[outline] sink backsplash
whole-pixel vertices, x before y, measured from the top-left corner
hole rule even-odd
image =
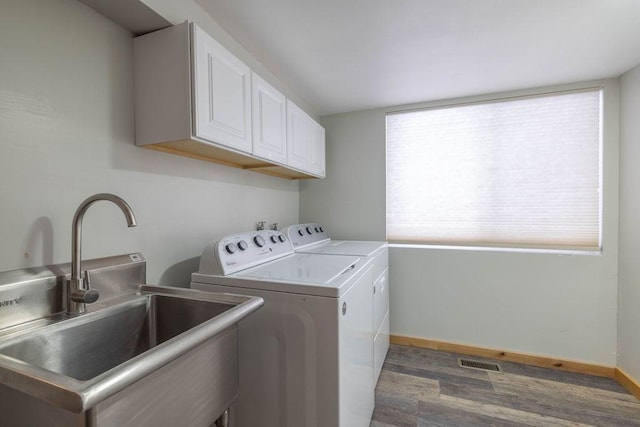
[[[51,318],[64,312],[63,291],[65,283],[71,273],[70,263],[0,272],[0,336],[38,320]],[[123,295],[137,292],[140,285],[146,283],[146,261],[140,252],[82,261],[82,269],[89,271],[92,287],[100,292],[100,298],[96,303],[88,306],[88,311],[98,310],[110,300]]]

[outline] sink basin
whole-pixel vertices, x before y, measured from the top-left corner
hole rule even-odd
[[[54,407],[77,414],[89,413],[93,423],[100,419],[100,413],[96,414],[96,408],[106,414],[121,414],[125,418],[142,425],[126,408],[136,406],[136,397],[148,399],[151,394],[162,405],[163,394],[167,394],[165,406],[181,398],[193,401],[200,398],[189,393],[209,395],[222,392],[226,383],[230,389],[225,405],[234,400],[237,390],[237,322],[261,306],[263,302],[261,298],[203,292],[189,289],[142,285],[137,294],[89,313],[5,338],[0,341],[0,382],[9,388],[46,402]],[[126,400],[133,405],[122,406]],[[119,420],[111,425],[123,425]],[[195,388],[194,383],[204,384]],[[206,386],[216,390],[202,389]]]
[[[183,298],[165,295],[151,294],[97,313],[65,321],[26,335],[0,347],[0,354],[19,360],[32,366],[83,381],[92,379],[203,323],[233,308],[233,304]]]

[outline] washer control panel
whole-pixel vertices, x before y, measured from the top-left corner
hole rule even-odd
[[[276,230],[261,230],[229,235],[206,247],[201,257],[199,272],[205,274],[227,275],[269,261],[294,253],[291,243],[284,233]]]
[[[291,242],[292,246],[296,249],[309,245],[325,241],[330,239],[329,235],[322,225],[317,223],[308,223],[306,224],[300,224],[287,227],[284,231]]]

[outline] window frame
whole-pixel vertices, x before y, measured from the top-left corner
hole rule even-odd
[[[485,104],[515,100],[589,91],[600,91],[599,176],[599,186],[598,247],[574,247],[567,245],[559,246],[516,243],[512,244],[467,242],[433,242],[413,240],[389,240],[390,247],[428,249],[473,250],[479,251],[553,253],[576,255],[585,255],[602,254],[605,246],[611,247],[613,242],[617,245],[618,235],[611,236],[609,229],[618,230],[613,224],[617,216],[618,206],[617,172],[619,149],[619,126],[616,122],[619,118],[619,84],[616,79],[584,82],[547,87],[481,95],[472,97],[434,101],[385,109],[385,223],[385,238],[389,239],[387,230],[388,220],[386,207],[388,200],[386,182],[388,178],[387,147],[387,116],[399,113]]]

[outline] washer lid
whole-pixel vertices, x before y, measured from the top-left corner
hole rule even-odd
[[[364,256],[370,256],[380,249],[386,246],[386,242],[378,241],[345,241],[334,240],[318,245],[297,250],[298,253],[311,253],[320,254],[341,255]]]
[[[333,281],[353,269],[360,258],[352,256],[322,256],[311,254],[297,253],[262,265],[241,271],[232,276],[236,276],[249,277],[264,280],[269,280],[326,285],[331,286]]]

